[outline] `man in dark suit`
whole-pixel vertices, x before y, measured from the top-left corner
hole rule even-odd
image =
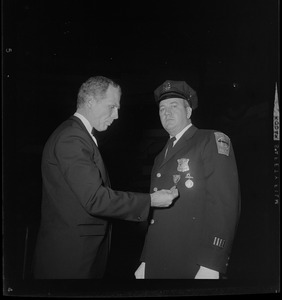
[[[105,131],[118,116],[118,110],[120,106],[121,89],[119,85],[107,78],[100,76],[92,77],[82,84],[78,94],[76,113],[58,127],[49,138],[44,148],[42,158],[42,169],[43,189],[41,213],[41,222],[34,257],[34,279],[74,279],[103,278],[109,252],[111,227],[109,222],[111,218],[140,222],[146,220],[151,206],[158,207],[168,207],[177,195],[177,189],[163,190],[150,194],[116,191],[111,189],[108,175],[98,148],[96,139],[92,134],[92,129],[99,131]]]
[[[141,263],[135,273],[137,279],[165,278],[190,279],[217,279],[226,272],[240,212],[240,193],[236,162],[230,138],[222,132],[197,129],[191,122],[192,109],[197,108],[197,94],[186,82],[168,80],[155,90],[155,99],[159,106],[159,113],[161,122],[165,130],[169,133],[172,143],[171,147],[166,147],[156,156],[151,175],[151,192],[166,188],[174,184],[179,192],[179,196],[171,207],[161,210],[157,208],[152,209],[152,215],[141,256]]]

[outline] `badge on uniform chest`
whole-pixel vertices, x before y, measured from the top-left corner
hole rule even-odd
[[[185,172],[189,171],[189,164],[188,166],[189,159],[187,158],[180,158],[182,159],[177,159],[178,164],[177,171],[181,172]]]
[[[175,174],[177,175],[173,175],[173,181],[175,185],[176,186],[181,177],[179,174]]]
[[[179,158],[181,159],[177,159],[178,166],[177,167],[177,171],[182,172],[186,172],[190,170],[188,163],[189,163],[189,159],[187,158]],[[185,187],[189,189],[193,187],[194,183],[192,180],[193,178],[190,173],[188,173],[185,175],[185,179],[187,179],[185,182]],[[173,180],[175,184],[175,186],[180,179],[182,175],[176,174],[178,175],[173,175]]]

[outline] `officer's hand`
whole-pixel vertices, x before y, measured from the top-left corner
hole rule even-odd
[[[173,201],[178,195],[178,191],[174,186],[171,190],[167,190],[163,189],[155,192],[152,194],[151,195],[151,206],[154,207],[167,207],[171,205]]]

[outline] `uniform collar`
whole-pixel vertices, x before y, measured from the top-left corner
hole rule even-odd
[[[179,133],[175,135],[176,140],[175,140],[173,145],[175,145],[177,142],[182,136],[192,125],[192,123],[188,124],[184,129],[183,127],[183,130],[179,132]],[[170,138],[172,137],[171,135]]]

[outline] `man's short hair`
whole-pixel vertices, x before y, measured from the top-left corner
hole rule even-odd
[[[82,84],[79,90],[77,100],[77,107],[78,107],[85,103],[86,100],[93,97],[97,100],[98,100],[102,99],[108,88],[110,84],[111,85],[116,88],[118,88],[121,93],[121,89],[119,85],[111,79],[107,78],[103,76],[94,76],[96,77],[91,77],[86,81]]]

